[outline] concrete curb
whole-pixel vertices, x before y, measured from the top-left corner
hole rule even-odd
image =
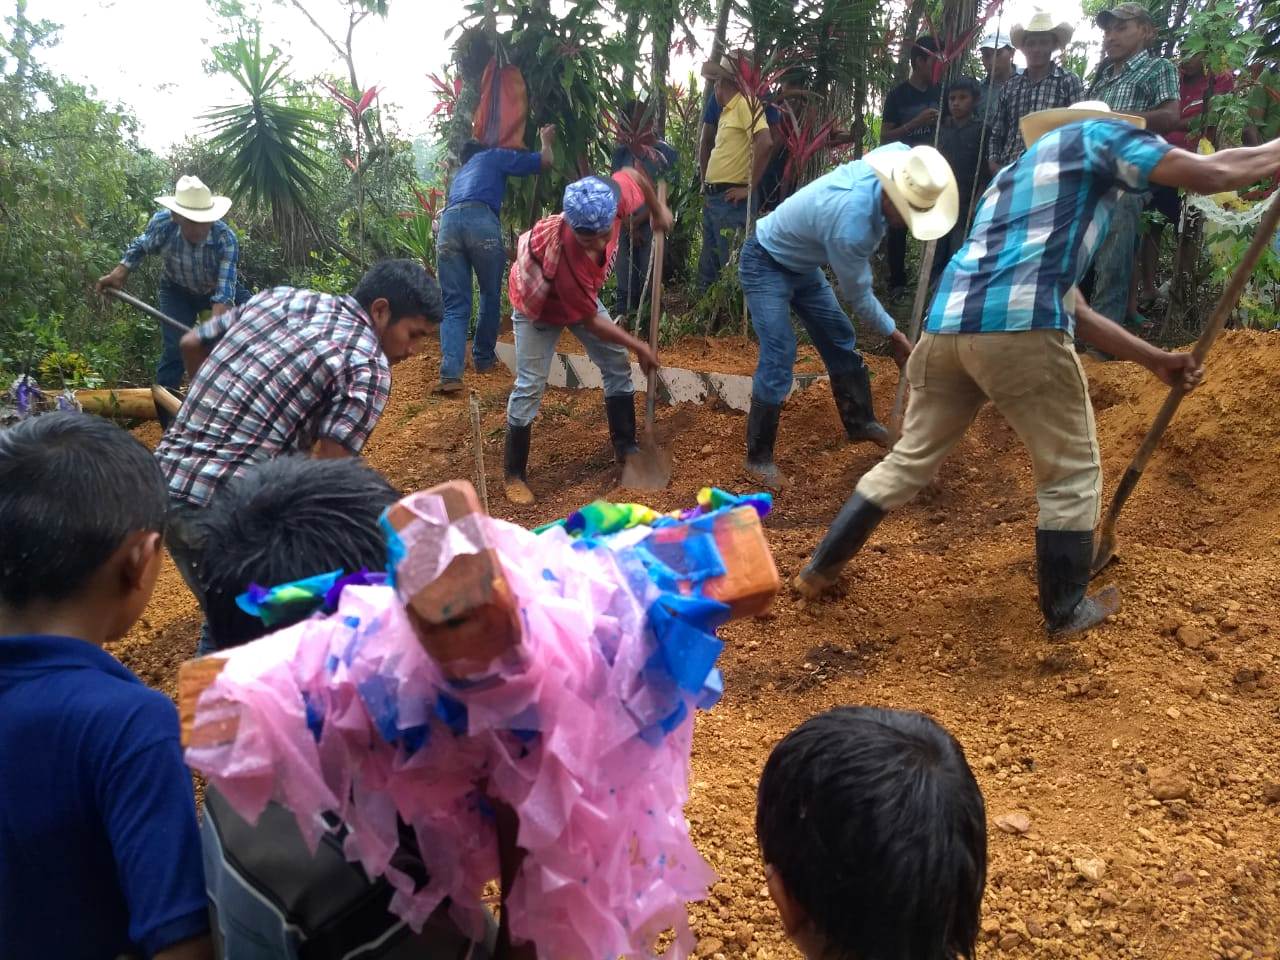
[[[708,373],[664,366],[658,373],[658,401],[664,404],[722,402],[732,409],[744,412],[748,410],[751,396],[752,378],[748,376],[718,373]],[[555,353],[548,379],[549,386],[577,389],[603,389],[601,373],[586,355]],[[514,344],[499,341],[496,350],[499,360],[514,373],[516,365]],[[794,379],[789,395],[827,377],[818,375],[803,375]],[[636,363],[632,363],[632,382],[637,393],[647,389],[647,380]]]

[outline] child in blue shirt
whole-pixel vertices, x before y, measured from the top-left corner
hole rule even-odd
[[[77,413],[56,413],[32,418],[0,433],[0,771],[0,951],[7,960],[97,960],[141,956],[175,960],[212,958],[191,779],[182,759],[177,712],[169,698],[148,688],[101,647],[122,637],[142,613],[151,595],[160,566],[167,495],[160,469],[143,444],[107,421]]]

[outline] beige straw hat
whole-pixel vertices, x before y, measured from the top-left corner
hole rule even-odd
[[[913,236],[924,241],[941,238],[952,229],[958,219],[959,199],[957,183],[952,169],[940,152],[930,146],[914,146],[910,150],[878,149],[863,157],[879,179],[884,190],[906,222]]]

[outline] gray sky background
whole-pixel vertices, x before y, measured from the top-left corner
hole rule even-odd
[[[200,131],[199,115],[211,108],[240,100],[239,88],[228,78],[206,76],[200,63],[220,33],[204,0],[30,0],[28,15],[34,19],[46,18],[63,24],[60,44],[42,55],[55,70],[94,87],[103,99],[125,103],[142,123],[141,142],[161,152],[171,144]],[[362,83],[384,88],[380,100],[406,136],[426,132],[435,100],[427,74],[439,71],[450,58],[450,41],[444,33],[463,16],[463,0],[393,0],[386,20],[371,16],[356,29],[356,68]],[[268,2],[262,8],[264,39],[284,48],[292,59],[291,71],[298,79],[341,69],[336,54],[293,6]],[[346,20],[339,3],[310,2],[307,9],[336,37],[345,34]],[[1033,10],[1030,0],[1010,0],[1001,20],[1004,30]],[[1079,0],[1046,5],[1068,22],[1080,21]],[[681,78],[701,57],[688,54],[672,63],[672,75]],[[1076,36],[1095,31],[1082,25]]]

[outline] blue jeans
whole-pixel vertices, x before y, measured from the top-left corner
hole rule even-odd
[[[199,314],[212,308],[211,295],[194,293],[166,279],[161,279],[158,295],[159,310],[188,328],[193,327]],[[167,324],[161,323],[162,351],[156,372],[156,384],[174,390],[181,386],[185,368],[180,349],[181,333]],[[235,305],[242,305],[250,298],[249,290],[244,285],[238,285],[235,294]],[[162,429],[167,429],[171,419],[165,412],[157,411]]]
[[[202,508],[186,502],[171,498],[166,516],[165,545],[175,566],[195,598],[203,614],[206,601],[200,571],[204,559],[206,535],[202,527]],[[202,618],[200,633],[195,652],[196,656],[203,656],[217,651],[208,630],[207,620]]]
[[[506,262],[498,217],[486,203],[468,202],[446,209],[441,218],[438,254],[438,271],[444,306],[444,317],[440,327],[442,381],[461,379],[464,373],[466,345],[473,303],[473,271],[479,288],[479,309],[473,346],[473,360],[477,371],[488,369],[496,362],[495,348],[500,319],[501,287]]]
[[[856,336],[852,323],[841,307],[821,268],[797,272],[781,266],[752,235],[744,244],[740,257],[739,275],[753,326],[759,340],[759,360],[753,379],[752,399],[771,405],[781,404],[791,390],[796,352],[796,339],[790,316],[793,310],[803,324],[830,374],[837,377],[857,371],[863,366],[863,360],[856,348]]]
[[[507,415],[509,423],[517,427],[529,426],[537,415],[563,327],[538,323],[514,309],[512,318],[516,352],[516,379],[508,402]],[[630,396],[633,392],[631,363],[627,349],[621,345],[604,341],[586,330],[581,323],[568,328],[583,345],[589,358],[601,370],[605,397]],[[600,303],[598,311],[608,317],[604,307]]]
[[[1139,220],[1143,207],[1143,195],[1125,192],[1117,201],[1107,233],[1094,258],[1095,280],[1090,304],[1094,310],[1117,323],[1124,324],[1129,320],[1128,313],[1129,295],[1136,258]]]
[[[732,203],[725,199],[724,191],[706,193],[703,199],[703,243],[699,263],[699,290],[704,293],[719,277],[732,252],[734,241],[732,236],[726,237],[724,231],[745,232],[747,217],[747,202]],[[752,195],[753,204],[758,208],[759,195]]]
[[[632,237],[628,238],[628,232],[624,229],[618,245],[615,263],[615,273],[617,280],[617,293],[614,313],[619,316],[638,310],[648,273],[652,244],[652,230],[647,222],[637,226]]]

